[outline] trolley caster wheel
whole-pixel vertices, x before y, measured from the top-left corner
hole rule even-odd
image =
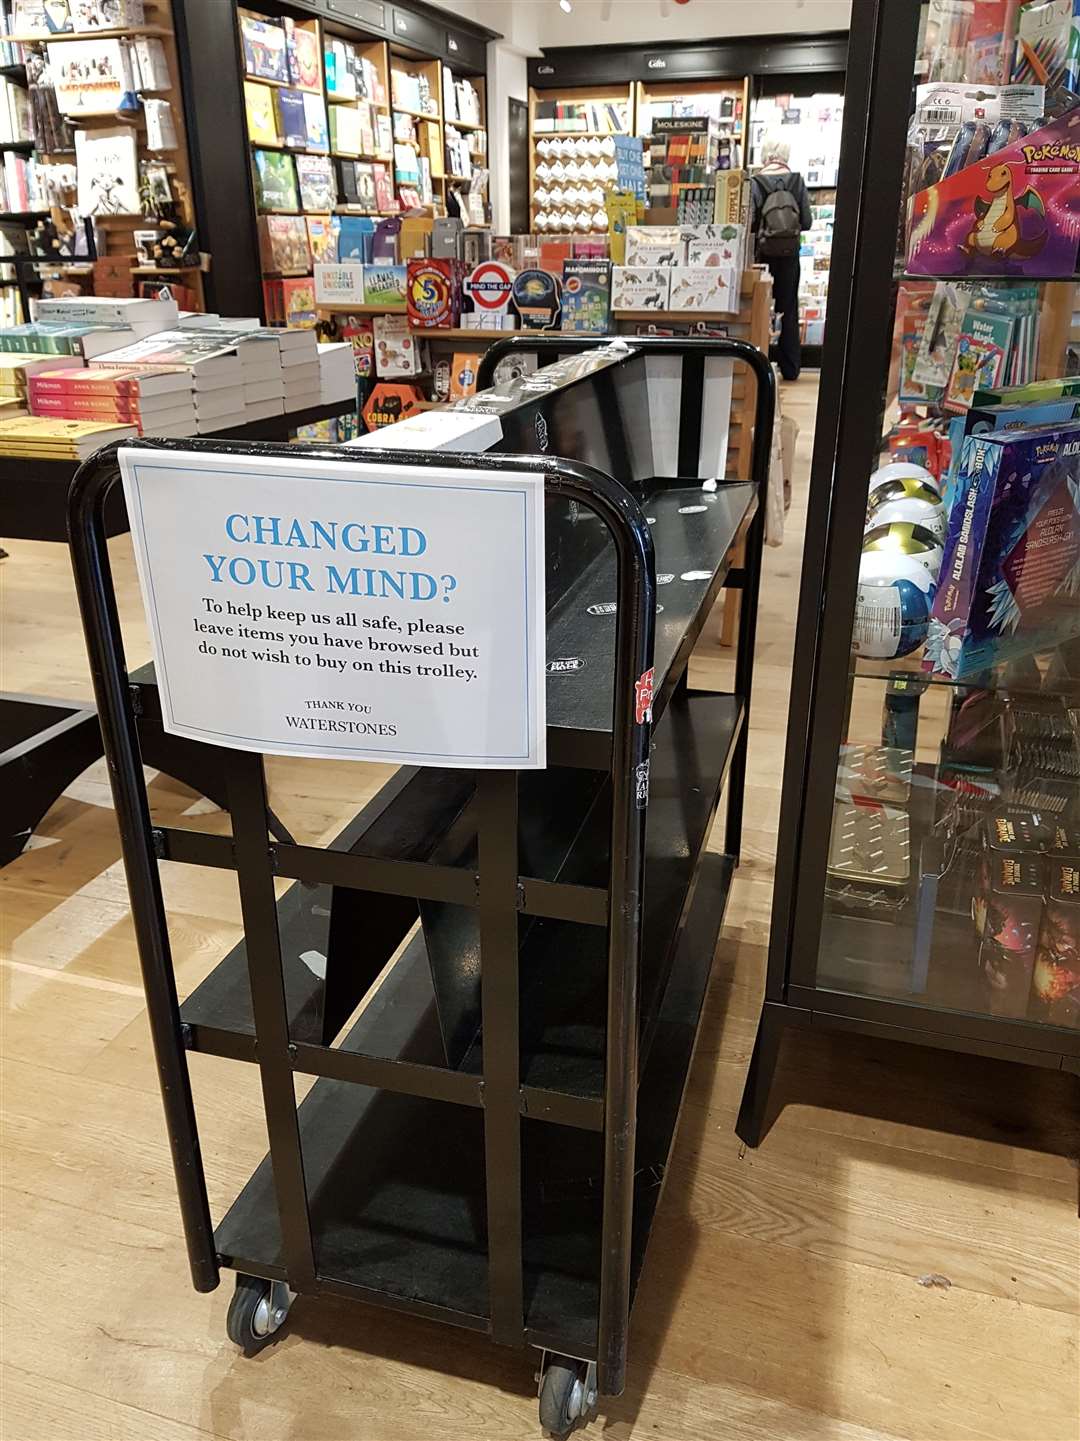
[[[292,1299],[286,1283],[238,1274],[236,1278],[236,1288],[228,1311],[226,1327],[228,1336],[243,1352],[245,1356],[254,1356],[271,1342],[286,1318]]]
[[[597,1369],[595,1364],[569,1358],[555,1357],[546,1365],[540,1385],[539,1402],[539,1417],[544,1432],[560,1441],[595,1417],[597,1401]]]

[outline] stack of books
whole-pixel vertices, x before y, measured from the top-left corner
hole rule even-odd
[[[29,378],[30,409],[33,415],[131,425],[142,435],[179,439],[195,434],[196,414],[190,372],[182,368],[134,369],[123,370],[102,366],[90,366],[83,368],[43,369]]]
[[[0,329],[0,352],[33,353],[54,357],[58,355],[72,356],[88,361],[132,343],[141,337],[131,327],[124,325],[94,325],[30,322]]]
[[[324,343],[318,345],[318,358],[320,377],[320,404],[327,405],[343,401],[355,400],[356,394],[356,380],[352,344],[347,343]]]
[[[82,369],[79,358],[48,356],[20,353],[0,353],[0,403],[4,419],[14,418],[28,413],[31,379],[40,371],[62,367]]]
[[[318,347],[314,331],[300,330],[278,332],[281,348],[281,362],[284,385],[285,412],[320,406],[321,402],[321,374]]]
[[[0,421],[0,455],[33,457],[48,460],[83,461],[107,444],[133,439],[138,434],[135,426],[104,422],[54,419],[46,417],[26,416],[21,418]]]
[[[244,406],[244,424],[281,414],[285,408],[285,390],[281,359],[281,330],[262,326],[255,318],[223,318],[216,315],[211,317],[195,316],[184,322],[184,328],[195,328],[204,336],[216,335],[222,345],[233,343],[240,361]]]
[[[242,365],[236,350],[237,338],[234,332],[222,334],[207,330],[177,328],[163,331],[109,354],[102,362],[118,369],[179,368],[187,373],[195,410],[195,434],[205,434],[242,425],[245,421]]]

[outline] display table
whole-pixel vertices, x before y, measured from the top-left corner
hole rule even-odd
[[[4,797],[0,834],[0,866],[19,856],[34,829],[70,782],[104,753],[96,711],[89,703],[42,696],[0,692],[0,792]],[[0,456],[0,535],[6,540],[66,541],[67,537],[67,495],[79,462]],[[223,805],[223,777],[216,769],[212,775],[188,745],[146,724],[140,734],[148,762]],[[349,409],[348,403],[339,402],[262,419],[214,438],[244,440],[285,440],[297,427],[336,417]],[[106,500],[104,518],[108,537],[128,531],[123,494],[117,487]]]
[[[47,460],[39,457],[1,456],[0,461],[0,538],[64,542],[67,538],[66,509],[68,489],[80,463],[72,460]],[[340,402],[283,413],[215,434],[213,438],[246,441],[284,441],[297,428],[342,415],[351,408],[349,402]],[[110,498],[106,516],[109,536],[125,533],[128,529],[122,494],[114,492]]]

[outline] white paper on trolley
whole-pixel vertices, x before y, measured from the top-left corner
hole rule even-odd
[[[545,765],[544,500],[542,478],[523,472],[483,472],[453,466],[384,466],[303,458],[207,454],[126,447],[119,455],[142,592],[149,619],[165,730],[226,747],[276,754],[454,767],[529,769]]]

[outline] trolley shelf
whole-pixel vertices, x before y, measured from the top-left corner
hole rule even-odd
[[[743,705],[734,695],[679,694],[654,742],[646,861],[651,877],[643,924],[641,970],[642,1070],[646,1064],[668,982],[672,954],[700,855],[710,831],[729,762],[743,724]],[[607,951],[604,927],[540,918],[524,929],[520,963],[522,998],[521,1070],[525,1113],[596,1131],[602,1123]],[[451,772],[427,771],[394,778],[392,798],[377,797],[331,847],[382,856],[401,855],[400,838],[427,836],[427,852],[444,851],[454,821],[460,834],[450,863],[469,869],[474,863],[467,805],[471,788]],[[327,953],[331,887],[295,885],[277,903],[290,1038],[296,1043],[323,1043],[324,981],[312,964]],[[255,1062],[255,1034],[245,945],[241,941],[180,1007],[190,1049]],[[603,885],[608,866],[609,790],[596,788],[589,812],[537,878],[584,886]],[[400,1049],[387,1033],[361,1025],[345,1038],[339,1049],[446,1068],[448,1059],[441,1041],[422,1059]],[[457,976],[460,958],[476,945],[469,911],[451,906],[450,934],[431,943],[442,952],[445,974]],[[428,942],[418,933],[378,994],[403,967],[429,975],[427,989],[407,992],[418,1012],[435,1007]],[[483,1073],[483,1037],[474,1026],[455,1068],[473,1076]],[[556,773],[546,772],[543,781],[550,789]]]
[[[452,1310],[454,1322],[486,1330],[488,1299],[482,1113],[322,1078],[298,1107],[320,1287],[431,1316]],[[557,1336],[559,1345],[585,1357],[595,1355],[599,1273],[598,1220],[602,1158],[600,1136],[530,1121],[523,1127],[526,1321],[531,1340]],[[632,1275],[636,1284],[668,1160],[733,867],[731,857],[708,855],[681,935],[657,1028],[657,1042],[640,1086]],[[410,1060],[428,1062],[442,1044],[432,1006],[416,1017],[431,981],[422,948],[413,943],[344,1042],[351,1051],[397,1043]],[[266,1157],[219,1226],[214,1239],[222,1262],[248,1274],[285,1278],[273,1174]]]
[[[659,587],[654,658],[654,721],[659,720],[731,564],[731,553],[757,510],[756,486],[748,483],[722,485],[712,494],[694,486],[658,490],[641,503],[652,524],[657,574],[675,577]],[[615,556],[607,546],[561,598],[548,621],[548,661],[569,657],[586,663],[580,669],[548,676],[549,759],[551,763],[608,766],[612,709],[614,613],[591,614],[588,607],[612,605],[617,595]],[[705,509],[682,513],[685,508],[701,506]],[[687,573],[699,578],[682,580]]]

